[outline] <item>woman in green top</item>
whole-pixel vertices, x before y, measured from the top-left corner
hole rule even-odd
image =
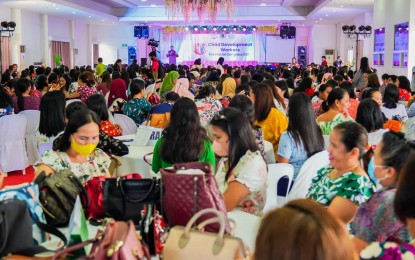
[[[162,84],[160,91],[160,96],[162,99],[164,98],[163,93],[167,91],[172,91],[179,77],[179,73],[176,71],[170,71],[163,81]]]
[[[343,220],[347,224],[353,220],[358,210],[360,205],[370,198],[375,191],[375,186],[370,180],[361,163],[361,159],[366,155],[366,148],[368,145],[368,136],[364,127],[354,122],[344,122],[334,127],[333,131],[330,136],[329,156],[330,164],[318,171],[317,175],[313,180],[307,196],[313,200],[327,207],[329,212]]]
[[[182,97],[175,102],[172,108],[170,122],[163,132],[163,136],[156,143],[153,154],[152,167],[153,172],[157,173],[162,168],[169,167],[176,163],[195,162],[195,161],[204,162],[209,162],[215,170],[215,156],[212,148],[212,144],[209,140],[205,129],[200,125],[200,118],[195,103],[189,98]]]

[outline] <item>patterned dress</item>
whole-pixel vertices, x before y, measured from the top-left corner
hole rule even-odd
[[[253,152],[247,151],[245,155],[241,157],[238,163],[232,172],[231,176],[225,181],[226,172],[225,163],[228,159],[226,158],[222,158],[219,163],[218,169],[215,177],[219,187],[219,191],[223,194],[227,190],[229,183],[236,181],[244,185],[250,190],[250,194],[236,207],[248,213],[253,214],[258,216],[262,216],[262,211],[265,203],[267,183],[267,167],[265,162],[259,151]]]
[[[88,98],[93,95],[96,94],[96,90],[92,87],[90,87],[86,85],[82,86],[79,86],[77,90],[78,94],[79,92],[80,97],[79,97],[82,102],[85,103]]]
[[[339,113],[334,117],[332,121],[328,122],[321,122],[317,123],[320,128],[321,128],[323,135],[330,135],[333,130],[334,127],[339,124],[345,122],[350,121],[354,121],[353,119],[349,117],[345,117],[343,114]]]
[[[110,157],[103,152],[103,151],[99,149],[95,149],[95,151],[88,157],[86,162],[82,163],[73,163],[65,152],[62,152],[50,150],[46,151],[40,160],[35,165],[37,168],[40,164],[44,164],[52,168],[56,172],[66,169],[71,169],[71,172],[75,174],[81,181],[86,181],[91,178],[97,176],[102,176],[109,173]]]
[[[219,101],[209,97],[203,99],[199,99],[195,101],[200,118],[201,123],[205,128],[210,121],[216,113],[222,109],[222,105]]]
[[[333,179],[329,177],[329,173],[334,169],[329,165],[317,171],[317,176],[313,179],[307,197],[315,201],[324,206],[328,207],[333,199],[338,196],[348,199],[359,206],[370,198],[375,191],[375,186],[370,180],[370,179],[352,172],[348,172],[337,178]]]
[[[113,123],[108,120],[101,120],[100,123],[100,131],[111,137],[115,137],[123,135],[119,128],[116,127]]]
[[[375,242],[366,247],[360,254],[360,260],[372,260],[376,259],[381,260],[411,260],[415,259],[415,247],[411,244],[401,244],[399,245],[395,243],[391,242]]]
[[[123,113],[127,116],[133,119],[137,126],[141,125],[147,118],[149,113],[151,112],[151,108],[152,108],[151,104],[145,99],[142,99],[134,98],[129,101],[125,103],[124,104],[123,109]]]
[[[401,242],[409,242],[411,239],[405,224],[399,221],[394,211],[393,204],[396,188],[391,188],[387,189],[381,190],[373,194],[371,198],[362,204],[359,209],[354,220],[351,225],[351,232],[358,238],[369,243],[377,241],[380,242],[388,241]]]

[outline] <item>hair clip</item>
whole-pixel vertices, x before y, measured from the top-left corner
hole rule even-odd
[[[365,147],[365,150],[368,151],[372,148],[368,143]]]

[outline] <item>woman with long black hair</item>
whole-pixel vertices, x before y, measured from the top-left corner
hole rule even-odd
[[[15,91],[16,95],[13,99],[14,103],[14,111],[16,114],[22,111],[27,110],[39,110],[40,102],[40,98],[36,96],[32,96],[30,95],[31,89],[31,84],[29,80],[27,79],[18,79]]]

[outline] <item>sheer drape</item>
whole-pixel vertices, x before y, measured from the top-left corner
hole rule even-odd
[[[3,72],[8,68],[11,63],[10,39],[10,37],[0,37],[1,45],[1,51],[2,57],[1,56],[2,69],[1,67],[2,71]]]
[[[52,63],[52,67],[56,67],[55,58],[54,60],[55,55],[59,55],[61,57],[61,61],[63,65],[65,65],[69,67],[71,67],[70,58],[70,44],[69,42],[51,41],[51,49]]]

